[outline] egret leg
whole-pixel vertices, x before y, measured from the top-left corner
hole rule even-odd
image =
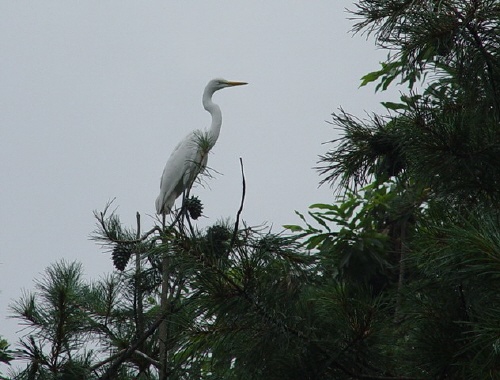
[[[183,214],[187,214],[186,201],[189,197],[190,193],[190,187],[186,189],[183,192],[182,209],[181,209]]]

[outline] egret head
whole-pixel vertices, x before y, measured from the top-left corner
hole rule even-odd
[[[216,91],[217,91],[224,88],[238,86],[247,84],[246,82],[230,81],[220,78],[215,78],[217,79],[213,79],[207,84],[206,89],[206,91],[212,94]]]

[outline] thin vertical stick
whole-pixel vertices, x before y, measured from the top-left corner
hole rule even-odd
[[[168,250],[164,250],[163,254],[161,268],[162,266],[162,284],[160,300],[160,311],[163,318],[158,331],[159,335],[160,363],[160,373],[159,380],[168,380],[168,311],[168,307],[169,269]]]
[[[234,227],[233,234],[230,244],[230,250],[232,249],[236,241],[239,225],[241,214],[243,210],[246,193],[246,183],[243,164],[242,158],[240,157],[239,159],[242,178],[242,194],[241,199],[240,206],[237,212],[236,219]]]
[[[142,289],[143,283],[142,275],[141,258],[141,254],[138,250],[136,253],[136,270],[135,274],[136,278],[136,289],[137,319],[136,334],[136,338],[140,337],[144,331],[144,322],[143,299],[143,293]],[[141,233],[141,225],[140,216],[139,212],[136,213],[137,227],[137,235],[136,239],[140,239]]]

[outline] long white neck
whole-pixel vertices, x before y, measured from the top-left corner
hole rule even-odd
[[[208,138],[209,136],[211,147],[215,144],[219,136],[222,123],[222,114],[219,106],[212,101],[212,96],[214,92],[206,89],[203,94],[202,100],[203,106],[207,111],[211,114],[212,118],[211,126],[208,132]]]

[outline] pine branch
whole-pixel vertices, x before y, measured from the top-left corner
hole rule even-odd
[[[97,220],[102,231],[106,239],[114,243],[123,244],[133,244],[140,243],[144,241],[150,237],[153,233],[157,232],[161,233],[161,229],[157,226],[155,226],[141,236],[134,239],[120,239],[115,236],[115,234],[110,231],[106,222],[106,215],[109,205],[107,205],[104,211],[100,212],[94,211],[94,215]]]
[[[342,364],[337,358],[333,357],[331,353],[321,345],[300,331],[290,326],[283,321],[271,315],[262,304],[251,295],[241,286],[225,273],[211,263],[206,264],[226,281],[237,293],[241,295],[243,299],[247,301],[256,312],[272,325],[279,327],[280,329],[289,333],[307,344],[312,346],[322,354],[330,362],[329,366],[340,371],[349,376],[355,379],[374,380],[423,380],[422,378],[412,377],[390,376],[378,376],[359,374],[351,370]]]
[[[497,112],[500,112],[500,106],[498,93],[496,81],[497,81],[497,77],[494,73],[492,58],[486,49],[478,33],[476,28],[463,18],[457,10],[457,15],[462,18],[462,21],[466,22],[466,27],[472,36],[475,42],[485,61],[487,68],[489,78],[489,82],[492,88],[494,96],[493,97]]]
[[[104,361],[97,364],[92,367],[92,370],[95,370],[104,365],[112,361],[114,361],[110,367],[106,371],[98,380],[112,380],[116,378],[116,374],[123,363],[133,355],[136,351],[146,340],[149,337],[154,333],[163,321],[167,315],[162,314],[161,313],[151,326],[132,344],[125,350],[120,353],[116,354],[109,358]]]

